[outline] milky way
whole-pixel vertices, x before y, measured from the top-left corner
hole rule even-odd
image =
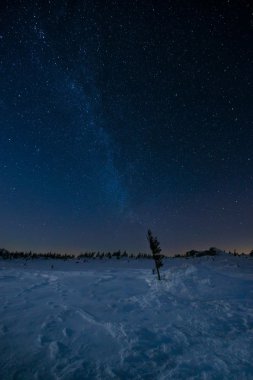
[[[1,213],[0,246],[12,249],[54,250],[62,252],[78,252],[86,250],[108,250],[119,249],[137,252],[147,250],[145,235],[148,227],[159,237],[164,254],[182,253],[191,248],[200,249],[215,246],[225,249],[247,251],[253,248],[253,166],[252,145],[253,141],[252,72],[252,7],[248,1],[215,1],[206,3],[191,1],[59,1],[24,1],[1,1],[0,47],[1,51],[0,74],[0,209]]]

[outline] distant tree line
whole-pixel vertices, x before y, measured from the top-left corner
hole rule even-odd
[[[192,250],[188,251],[183,255],[175,255],[174,258],[190,258],[208,256],[215,256],[219,254],[220,252],[224,252],[225,254],[225,251],[220,251],[213,247],[212,247],[207,250],[202,251]],[[248,254],[242,253],[238,253],[235,249],[234,252],[229,251],[228,254],[235,256],[244,256],[249,257],[247,256],[253,257],[253,250]]]
[[[196,257],[209,256],[213,256],[217,255],[217,250],[214,248],[212,247],[208,250],[201,251],[191,250],[186,252],[186,257],[194,257],[192,256]]]
[[[109,252],[111,251],[106,252],[94,251],[81,253],[80,255],[64,254],[50,252],[44,253],[37,253],[30,251],[29,252],[17,251],[12,252],[5,249],[0,249],[0,257],[4,259],[17,259],[19,258],[28,260],[41,258],[46,259],[58,259],[60,260],[75,259],[79,260],[84,259],[152,259],[152,255],[146,254],[147,253],[130,254],[125,251],[117,250],[119,251]]]
[[[0,256],[4,259],[19,259],[17,258],[26,259],[32,259],[43,258],[47,259],[51,258],[56,259],[63,259],[63,260],[75,258],[75,256],[74,255],[66,254],[54,253],[50,252],[46,253],[36,253],[31,251],[27,252],[21,251],[9,251],[5,249],[0,249]]]
[[[17,259],[19,258],[28,260],[41,258],[46,259],[56,259],[63,260],[74,259],[79,260],[84,259],[157,259],[158,270],[161,265],[163,259],[182,258],[190,258],[206,256],[215,256],[219,252],[214,248],[212,247],[208,250],[201,251],[193,250],[188,251],[183,255],[175,255],[172,257],[165,256],[160,254],[160,252],[155,254],[155,258],[152,254],[141,253],[135,254],[120,250],[112,252],[109,251],[107,252],[94,251],[81,253],[80,255],[53,253],[55,252],[39,253],[34,252],[30,251],[28,252],[20,251],[9,251],[5,249],[0,249],[0,258],[5,259]],[[233,252],[228,253],[235,256],[247,256],[253,257],[253,249],[249,254],[239,253],[235,251]]]

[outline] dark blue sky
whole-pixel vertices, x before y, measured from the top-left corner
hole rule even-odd
[[[131,251],[147,251],[146,230],[150,227],[158,237],[165,254],[182,253],[190,248],[202,249],[210,246],[248,251],[253,248],[253,138],[252,69],[253,59],[252,40],[253,10],[249,1],[140,1],[72,1],[12,1],[1,1],[0,46],[1,50],[0,73],[0,246],[12,249],[52,250],[72,252],[119,249]]]

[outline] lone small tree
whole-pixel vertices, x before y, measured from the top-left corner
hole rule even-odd
[[[159,268],[163,266],[162,260],[163,256],[159,254],[161,253],[161,251],[160,244],[156,237],[153,237],[151,230],[148,230],[147,237],[154,261],[155,261],[156,270],[157,272],[158,280],[161,280],[159,269]]]

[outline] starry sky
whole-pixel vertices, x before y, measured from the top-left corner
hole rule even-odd
[[[251,1],[135,0],[126,1],[114,0],[45,0],[41,1],[21,0],[2,0],[0,7],[0,245],[8,249],[68,252],[77,253],[88,250],[126,250],[130,252],[148,252],[146,232],[149,227],[158,236],[164,254],[180,254],[190,249],[203,249],[213,246],[228,250],[248,251],[253,249],[253,112],[252,95],[253,33],[253,9]]]

